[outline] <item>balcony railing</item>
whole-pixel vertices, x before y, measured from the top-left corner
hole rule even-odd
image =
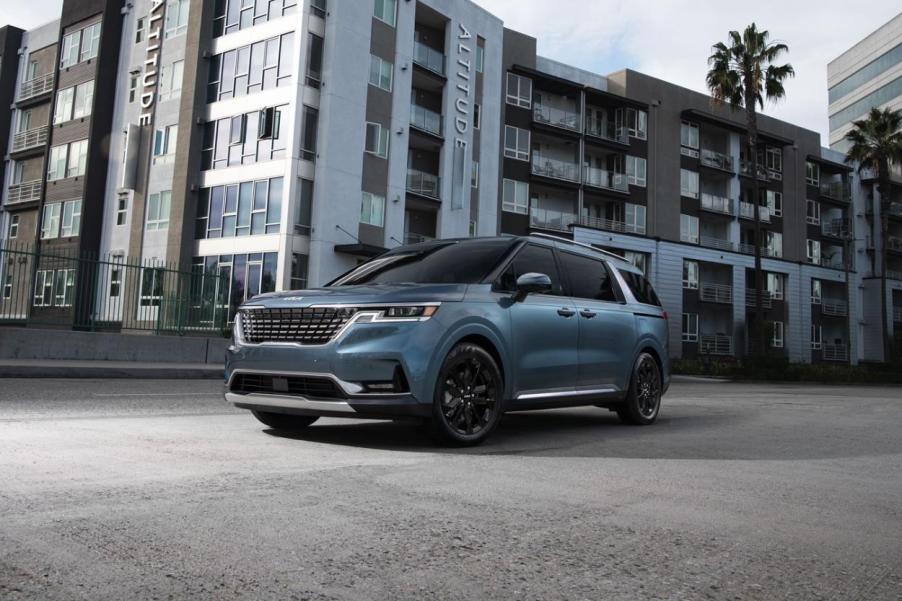
[[[532,156],[531,170],[533,174],[556,179],[579,182],[579,167],[577,163],[544,157],[534,152]]]
[[[893,322],[898,323],[902,322],[902,308],[893,308]]]
[[[839,316],[843,317],[848,315],[848,305],[845,301],[837,300],[832,300],[822,299],[821,304],[821,308],[822,314],[830,316]]]
[[[842,239],[848,237],[849,233],[849,223],[847,219],[840,219],[825,220],[821,225],[822,229],[822,234],[825,236]]]
[[[726,171],[732,173],[734,172],[733,161],[732,157],[728,155],[711,150],[706,149],[702,149],[700,155],[700,160],[701,164]]]
[[[746,307],[756,307],[756,289],[746,289]],[[762,291],[762,308],[772,308],[773,300],[771,293],[767,291]]]
[[[530,226],[537,228],[568,231],[570,225],[578,222],[578,216],[572,213],[538,208],[530,208]]]
[[[587,216],[583,216],[579,218],[579,223],[584,226],[591,227],[608,231],[626,233],[645,234],[646,230],[644,225],[626,223],[621,221],[607,219]]]
[[[733,355],[733,337],[719,334],[711,335],[706,335],[702,334],[699,339],[699,345],[698,350],[699,354],[716,355]]]
[[[768,171],[761,165],[757,165],[757,169],[754,168],[751,162],[747,161],[740,161],[740,174],[751,177],[754,169],[757,174],[758,179],[767,181],[768,177]]]
[[[445,75],[445,58],[444,54],[419,42],[414,42],[414,54],[413,59],[414,63],[440,75]]]
[[[37,147],[47,143],[48,135],[48,126],[42,126],[18,133],[13,136],[12,147],[11,152],[18,152]]]
[[[437,135],[441,135],[442,131],[442,115],[413,103],[410,113],[410,125],[424,131]]]
[[[891,202],[888,206],[887,212],[891,216],[902,217],[902,202]]]
[[[617,173],[607,170],[586,166],[583,175],[583,183],[590,186],[628,193],[629,189],[627,177],[624,173]]]
[[[434,240],[434,237],[426,235],[409,232],[405,232],[404,236],[404,240],[405,244],[414,244]]]
[[[731,285],[725,284],[703,284],[700,285],[700,300],[706,302],[725,304],[732,304],[733,300],[733,289]]]
[[[702,193],[700,199],[700,207],[704,210],[722,214],[731,215],[733,214],[733,207],[732,200],[728,198],[722,197],[707,193]]]
[[[23,101],[38,96],[52,92],[54,81],[54,73],[52,72],[45,75],[36,77],[21,84],[19,89],[18,100]]]
[[[699,244],[702,246],[720,249],[733,252],[735,249],[734,243],[726,239],[708,236],[699,236]]]
[[[822,358],[826,361],[848,361],[848,347],[843,344],[824,344],[822,348]]]
[[[533,108],[533,119],[537,122],[574,131],[579,131],[579,114],[574,112],[553,107],[537,105]]]
[[[851,193],[849,184],[841,181],[834,181],[830,182],[821,182],[819,187],[821,196],[822,196],[836,200],[849,201]]]
[[[888,249],[893,251],[902,252],[902,237],[892,236],[887,236],[886,240]]]
[[[6,204],[22,203],[37,200],[40,198],[42,180],[34,180],[32,181],[10,185],[8,189]]]
[[[590,122],[586,122],[585,133],[588,135],[608,140],[622,144],[629,145],[629,133],[627,128],[623,127],[617,127],[612,121],[600,122]]]
[[[902,281],[902,271],[892,270],[886,270],[886,278],[896,280]]]
[[[746,219],[754,220],[754,206],[752,203],[744,202],[740,202],[740,217]],[[764,223],[770,223],[770,211],[768,206],[758,206],[759,216],[759,220]]]
[[[440,186],[441,178],[437,175],[413,169],[408,169],[407,176],[407,189],[409,192],[425,196],[436,199],[440,199]]]

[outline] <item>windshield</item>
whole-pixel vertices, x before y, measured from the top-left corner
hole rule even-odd
[[[448,283],[469,284],[481,282],[498,263],[513,243],[513,239],[492,239],[488,240],[469,240],[405,247],[378,257],[359,266],[327,285],[332,287],[349,285],[401,283]]]

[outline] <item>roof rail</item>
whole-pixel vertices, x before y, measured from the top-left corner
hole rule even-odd
[[[625,258],[617,254],[585,243],[579,242],[560,236],[544,233],[531,233],[528,235],[543,238],[574,245],[586,248],[621,261],[626,261]]]

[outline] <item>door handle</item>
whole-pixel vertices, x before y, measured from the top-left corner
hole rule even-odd
[[[557,313],[561,316],[565,317],[566,318],[572,317],[576,312],[570,309],[566,308],[562,308],[557,310]]]
[[[580,311],[580,315],[585,318],[590,319],[596,316],[597,314],[598,313],[585,309],[584,309]]]

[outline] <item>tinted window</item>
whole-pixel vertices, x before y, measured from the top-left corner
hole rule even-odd
[[[562,268],[566,274],[570,287],[570,295],[574,297],[614,302],[618,301],[609,273],[602,261],[583,256],[564,252],[560,252]]]
[[[626,282],[636,300],[641,303],[659,306],[663,306],[653,288],[646,278],[639,274],[633,272],[620,270],[620,273]]]
[[[512,240],[480,240],[476,241],[462,241],[406,247],[385,254],[361,265],[333,281],[328,286],[389,283],[479,283],[495,267],[512,244]]]
[[[551,294],[562,295],[562,287],[560,278],[551,248],[529,244],[520,250],[510,265],[501,276],[497,282],[496,289],[511,292],[516,289],[516,281],[519,276],[528,273],[541,273],[549,276],[552,283],[552,289]]]

